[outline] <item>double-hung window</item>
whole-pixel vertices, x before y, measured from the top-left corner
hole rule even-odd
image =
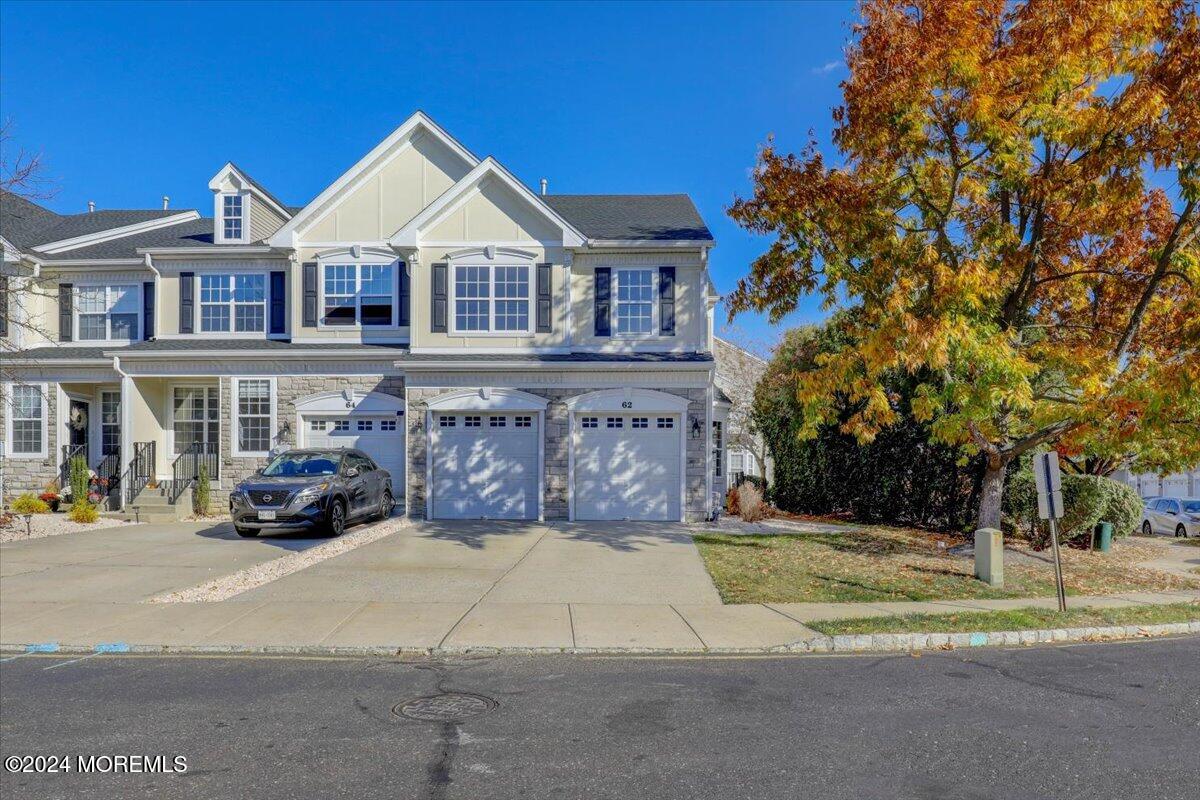
[[[243,238],[244,224],[244,207],[243,196],[239,194],[228,194],[223,196],[222,212],[223,226],[223,238],[228,241],[239,241]]]
[[[101,391],[101,453],[106,456],[111,454],[120,452],[120,391]]]
[[[395,308],[397,269],[395,264],[324,264],[323,269],[323,324],[327,326],[354,326],[371,327],[392,326],[396,325]]]
[[[716,477],[722,477],[723,473],[723,425],[721,421],[713,421],[712,426],[714,467],[714,472]]]
[[[77,340],[136,340],[139,336],[140,306],[140,288],[136,285],[104,285],[98,286],[78,286],[77,291]]]
[[[272,444],[272,383],[270,379],[254,379],[240,378],[234,380],[236,408],[236,453],[241,455],[264,454],[270,451]]]
[[[652,334],[654,330],[654,307],[655,269],[618,269],[616,273],[616,302],[613,307],[616,319],[615,330],[618,335],[627,335]]]
[[[530,265],[495,266],[458,265],[454,269],[454,330],[460,333],[513,333],[522,334],[530,332]]]
[[[11,428],[9,432],[10,454],[16,456],[37,456],[46,454],[46,419],[43,389],[40,385],[25,385],[11,384],[9,416]]]
[[[244,274],[203,274],[199,275],[200,289],[200,331],[205,332],[261,332],[265,331],[266,307],[266,275],[261,273]]]

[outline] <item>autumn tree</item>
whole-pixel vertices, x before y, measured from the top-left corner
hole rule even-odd
[[[998,527],[1006,466],[1022,454],[1047,445],[1073,456],[1137,457],[1144,468],[1178,468],[1200,459],[1200,262],[1197,201],[1200,197],[1200,26],[1195,3],[1182,0],[1030,0],[1014,3],[1003,0],[867,0],[847,51],[843,104],[834,111],[837,161],[828,163],[814,143],[798,155],[777,152],[770,140],[759,155],[752,196],[737,199],[729,214],[744,227],[776,238],[731,296],[731,312],[765,309],[776,322],[810,292],[854,311],[848,336],[856,345],[825,356],[795,379],[805,437],[835,419],[839,401],[854,407],[841,428],[865,443],[898,418],[883,379],[898,370],[931,377],[918,385],[911,409],[938,441],[982,454],[986,464],[978,517],[980,527]]]

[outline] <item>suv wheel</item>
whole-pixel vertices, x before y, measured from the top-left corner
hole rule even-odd
[[[345,529],[346,519],[345,504],[341,499],[336,499],[331,502],[326,523],[326,532],[331,536],[336,537],[341,535]]]
[[[1182,538],[1187,538],[1188,536],[1186,528],[1183,524],[1179,524],[1175,531],[1175,536]]]
[[[382,497],[379,512],[379,519],[384,520],[388,519],[391,515],[395,506],[395,502],[390,490],[385,490]]]
[[[1142,527],[1142,531],[1143,535],[1148,536],[1152,536],[1153,532],[1152,527],[1149,521],[1144,521]]]

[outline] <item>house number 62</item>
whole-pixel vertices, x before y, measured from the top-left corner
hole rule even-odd
[[[621,407],[625,409],[632,409],[633,405],[634,404],[630,401],[626,401],[622,402]]]

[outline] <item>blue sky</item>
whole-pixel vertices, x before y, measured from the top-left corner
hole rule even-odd
[[[306,203],[419,107],[479,155],[492,154],[531,186],[548,177],[552,193],[689,193],[719,241],[711,261],[717,288],[726,293],[768,243],[737,228],[724,213],[735,194],[747,192],[756,149],[771,132],[786,149],[802,148],[809,131],[827,145],[844,69],[841,58],[853,13],[852,3],[546,4],[49,4],[4,2],[0,30],[0,115],[13,122],[15,144],[42,153],[59,193],[46,204],[61,212],[81,212],[92,199],[102,208],[156,207],[165,193],[177,208],[211,209],[207,181],[228,160],[235,161],[287,203]],[[775,339],[781,329],[745,315],[738,320],[739,335],[758,343]],[[788,324],[821,319],[817,298],[807,298]]]

